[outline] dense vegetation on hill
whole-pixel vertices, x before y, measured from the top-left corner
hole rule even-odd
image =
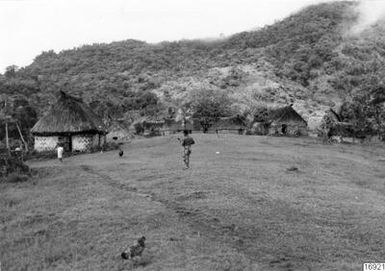
[[[9,67],[4,75],[0,75],[0,92],[11,98],[23,99],[41,115],[54,100],[59,89],[81,97],[95,109],[105,119],[124,118],[130,121],[143,115],[161,117],[183,106],[184,112],[195,109],[191,106],[205,92],[218,93],[218,97],[226,95],[232,108],[225,112],[252,114],[261,105],[280,105],[290,103],[308,120],[321,116],[323,111],[329,107],[344,103],[349,112],[345,114],[347,119],[357,118],[360,113],[352,113],[356,100],[368,104],[368,111],[364,117],[375,110],[370,106],[373,100],[380,101],[383,97],[383,81],[385,58],[385,39],[379,34],[384,32],[385,25],[381,22],[358,35],[349,35],[349,28],[357,22],[356,2],[346,1],[320,4],[308,7],[274,24],[255,31],[239,33],[228,38],[214,41],[186,40],[153,44],[132,40],[102,44],[87,45],[57,53],[49,51],[37,56],[32,64],[23,68]]]

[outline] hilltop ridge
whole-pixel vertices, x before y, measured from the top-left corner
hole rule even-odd
[[[357,2],[347,1],[338,1],[310,6],[272,25],[253,31],[243,32],[224,39],[211,41],[189,40],[152,44],[135,40],[128,40],[106,44],[93,44],[59,52],[49,51],[38,55],[32,64],[13,72],[8,70],[0,79],[0,93],[25,97],[40,115],[55,98],[55,93],[60,89],[81,97],[102,116],[134,118],[138,114],[163,116],[169,107],[177,108],[188,101],[195,90],[212,89],[226,94],[232,101],[235,110],[240,113],[250,112],[254,106],[259,104],[278,105],[293,103],[295,108],[312,124],[312,119],[318,120],[326,109],[340,104],[348,98],[364,90],[369,80],[376,85],[381,84],[384,70],[385,41],[379,33],[383,33],[384,25],[380,22],[359,36],[350,36],[346,34],[349,28],[356,23],[359,15],[355,9]],[[149,105],[142,103],[147,100],[151,101]]]

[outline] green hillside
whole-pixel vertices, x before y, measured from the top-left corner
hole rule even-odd
[[[132,40],[102,44],[87,45],[57,53],[50,51],[37,56],[32,64],[20,69],[9,68],[5,74],[0,77],[0,92],[28,100],[29,104],[41,115],[55,98],[55,93],[60,89],[81,97],[93,107],[103,118],[125,118],[131,121],[141,115],[163,116],[170,112],[169,108],[176,108],[193,103],[193,99],[206,90],[227,95],[232,106],[231,113],[251,113],[257,105],[275,105],[291,103],[307,120],[318,119],[327,108],[352,99],[359,94],[366,93],[372,94],[375,89],[381,95],[382,79],[384,72],[385,41],[381,34],[385,26],[381,22],[358,36],[348,35],[349,29],[357,20],[358,16],[354,9],[358,3],[346,1],[326,3],[310,6],[274,24],[255,31],[243,32],[221,40],[212,41],[186,40],[153,44]]]

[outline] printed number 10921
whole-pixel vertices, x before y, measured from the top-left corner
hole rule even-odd
[[[363,266],[362,271],[385,271],[385,263],[363,263]]]

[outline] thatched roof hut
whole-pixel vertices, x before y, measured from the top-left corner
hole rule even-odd
[[[80,151],[89,150],[90,148],[104,144],[106,131],[102,120],[84,103],[79,99],[60,91],[60,95],[56,103],[51,108],[34,126],[31,130],[32,135],[35,137],[35,149],[38,151],[45,151],[54,149],[58,144],[62,144],[67,151]]]
[[[307,135],[307,123],[294,109],[292,103],[288,106],[270,110],[266,121],[270,126],[269,130],[269,134],[297,135]]]
[[[103,122],[88,106],[79,99],[60,91],[60,95],[58,100],[51,108],[33,127],[30,132],[34,135],[45,135],[43,136],[54,135],[88,133],[97,133],[104,134],[105,130]]]
[[[283,123],[290,122],[298,122],[307,125],[307,122],[303,119],[301,115],[299,115],[293,108],[291,103],[289,106],[273,109],[269,112],[268,116],[268,120],[271,122]]]

